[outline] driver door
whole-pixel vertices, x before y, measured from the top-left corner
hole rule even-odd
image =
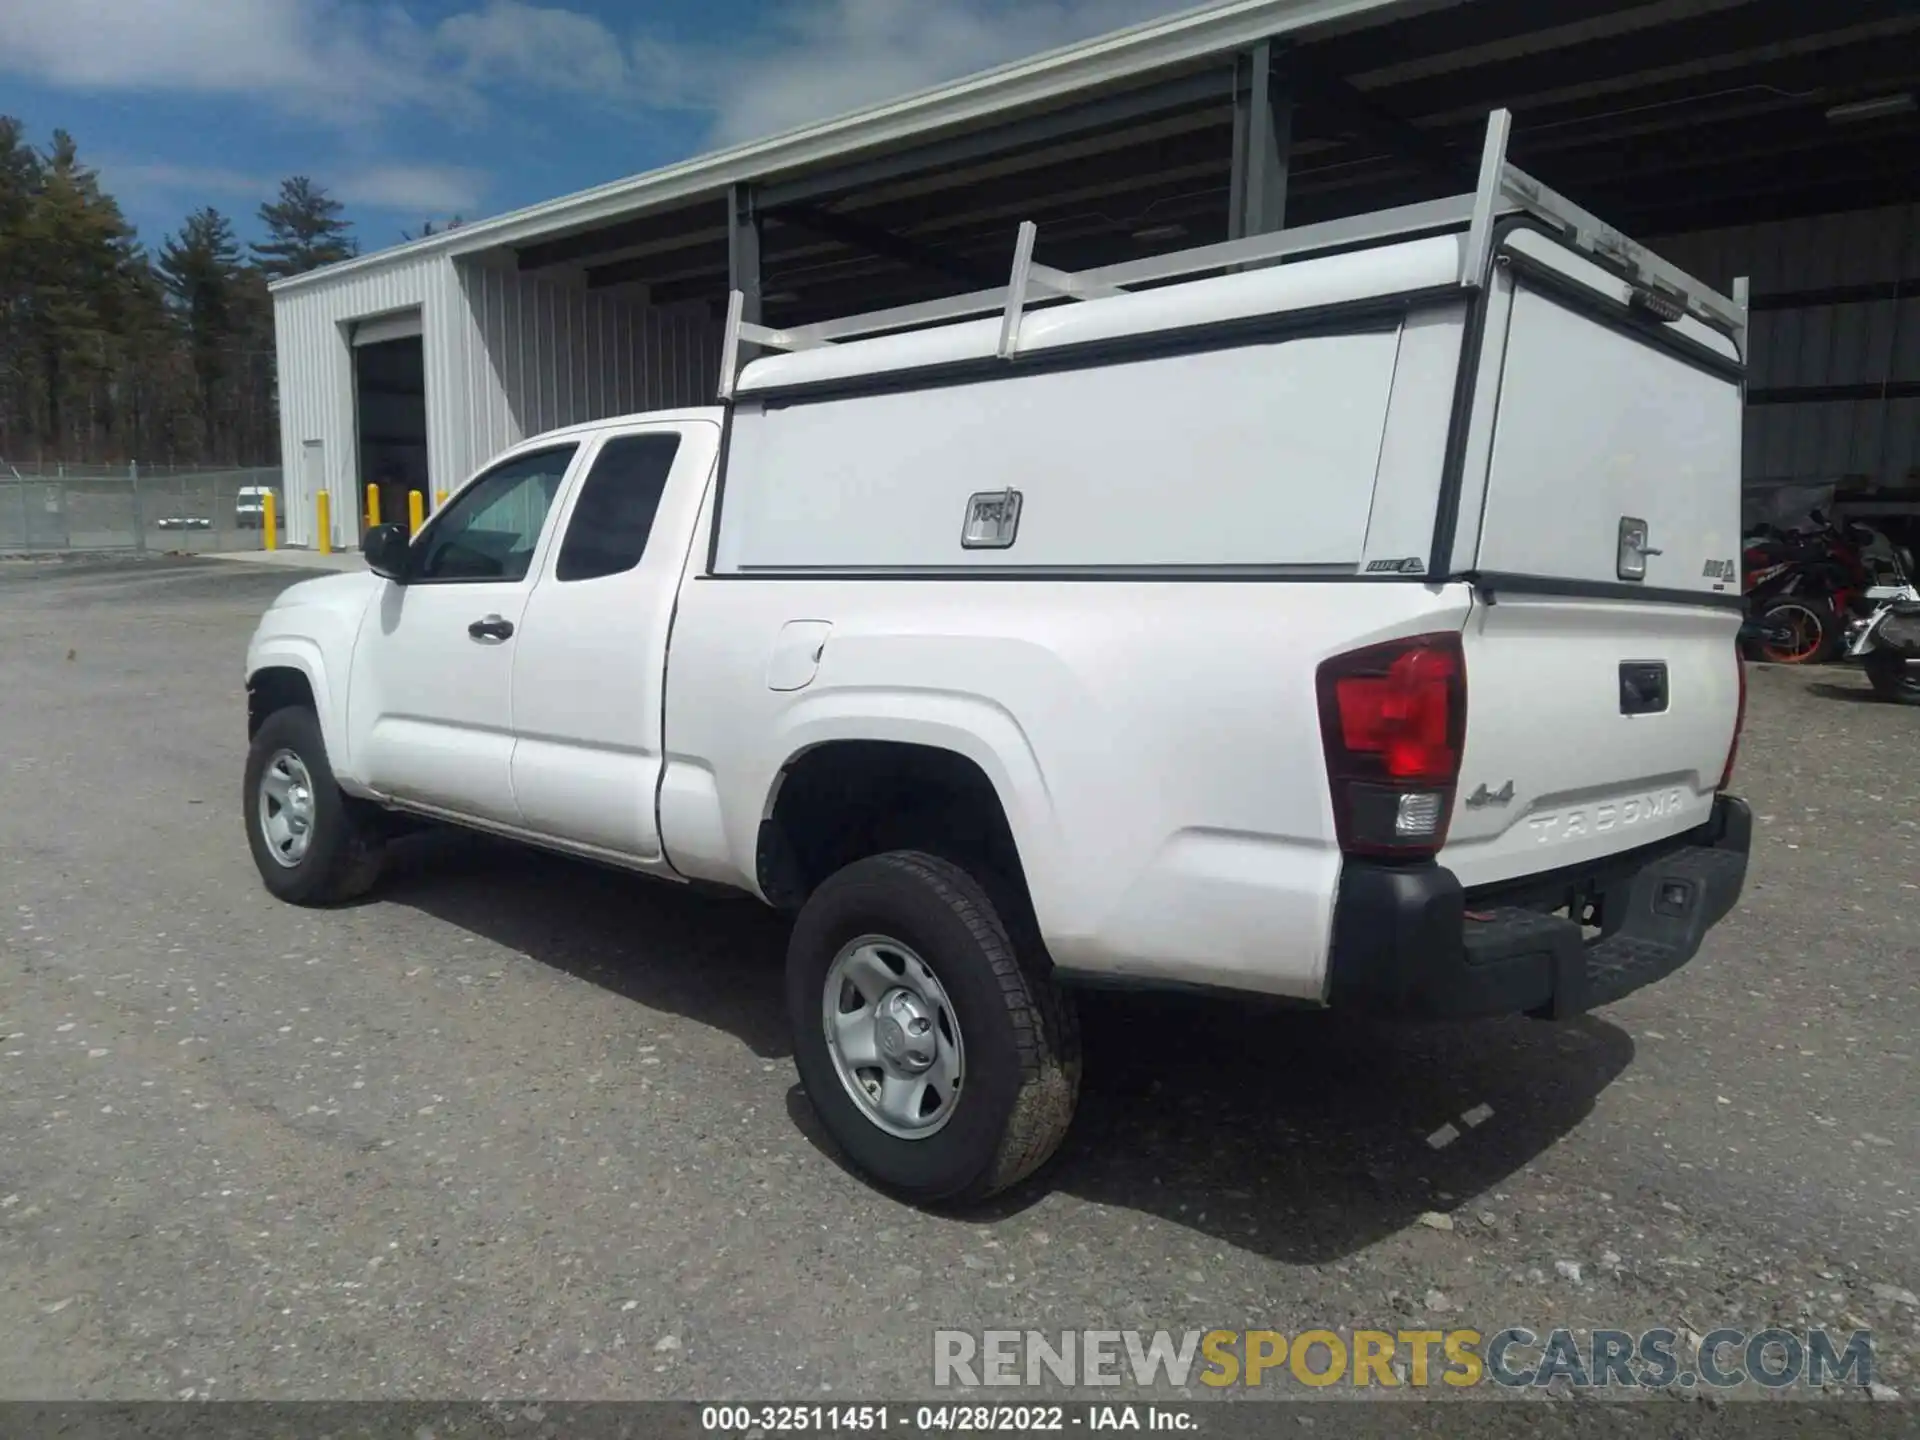
[[[362,778],[376,793],[474,819],[518,827],[523,823],[512,793],[510,765],[514,742],[510,710],[513,646],[538,567],[550,516],[579,446],[569,443],[522,452],[499,463],[467,485],[424,529],[411,548],[406,584],[388,581],[376,604],[370,607],[355,648],[348,706],[351,753]]]

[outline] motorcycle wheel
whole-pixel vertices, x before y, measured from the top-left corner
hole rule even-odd
[[[1866,674],[1875,692],[1884,699],[1911,705],[1920,705],[1920,661],[1889,649],[1869,652],[1864,661]]]
[[[1782,632],[1777,639],[1763,638],[1757,642],[1757,658],[1767,663],[1797,665],[1822,663],[1836,655],[1842,640],[1842,624],[1832,607],[1823,601],[1789,595],[1771,602],[1756,617],[1768,630]]]

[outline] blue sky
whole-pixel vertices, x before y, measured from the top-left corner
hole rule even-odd
[[[345,201],[365,249],[383,248],[430,218],[485,216],[871,103],[1157,15],[1193,7],[1193,0],[580,0],[553,6],[517,0],[0,0],[0,112],[19,116],[42,144],[55,126],[69,130],[151,246],[199,204],[214,204],[251,237],[256,208],[287,174],[307,173]]]

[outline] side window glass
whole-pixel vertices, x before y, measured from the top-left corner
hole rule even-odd
[[[614,437],[603,444],[576,498],[556,566],[556,579],[563,582],[591,579],[622,573],[637,566],[643,555],[660,499],[680,443],[678,434],[653,433]]]
[[[421,551],[409,575],[410,581],[517,581],[525,578],[546,517],[577,447],[566,445],[515,457],[482,476],[460,494],[423,534]]]

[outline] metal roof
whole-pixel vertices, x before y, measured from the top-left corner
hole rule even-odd
[[[1920,4],[1912,0],[1308,0],[1225,0],[857,113],[600,187],[280,283],[290,289],[413,255],[475,256],[591,291],[641,285],[655,307],[724,305],[730,272],[725,196],[733,184],[750,183],[761,232],[759,268],[767,323],[781,327],[998,284],[1016,225],[1036,221],[1043,263],[1079,271],[1226,238],[1235,126],[1236,53],[1278,35],[1290,112],[1285,221],[1290,228],[1457,193],[1461,168],[1470,171],[1488,110],[1511,108],[1518,163],[1613,226],[1643,239],[1764,220],[1920,201]]]
[[[1209,4],[976,74],[927,91],[613,182],[275,282],[274,293],[325,283],[341,275],[432,252],[459,255],[551,237],[615,218],[724,192],[729,186],[846,158],[869,151],[1206,59],[1265,39],[1354,17],[1428,10],[1465,0],[1218,0]]]

